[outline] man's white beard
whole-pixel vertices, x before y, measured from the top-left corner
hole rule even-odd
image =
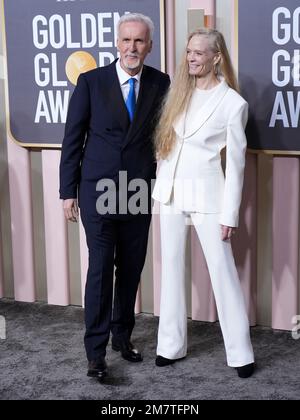
[[[125,58],[124,63],[125,67],[129,70],[134,70],[140,67],[141,61],[142,60],[138,59],[137,60],[136,64],[129,64]]]

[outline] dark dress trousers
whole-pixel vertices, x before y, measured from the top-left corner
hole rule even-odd
[[[134,179],[144,179],[148,185],[147,201],[151,204],[151,180],[156,176],[156,165],[153,148],[153,136],[163,99],[169,87],[170,81],[168,76],[149,66],[144,66],[140,82],[140,87],[134,119],[131,124],[122,93],[114,61],[111,65],[88,72],[80,76],[70,102],[63,143],[60,170],[60,199],[78,198],[81,217],[85,229],[89,254],[89,265],[85,295],[85,317],[86,325],[85,344],[88,361],[104,357],[111,330],[115,341],[130,340],[135,321],[134,310],[137,290],[146,255],[149,228],[151,219],[151,205],[148,214],[120,214],[118,198],[116,205],[118,211],[114,214],[99,214],[96,209],[96,201],[103,192],[99,192],[96,187],[99,180],[108,179],[114,181],[119,193],[119,171],[125,171],[129,182]],[[113,299],[113,285],[114,267],[116,267],[115,276],[115,291]]]

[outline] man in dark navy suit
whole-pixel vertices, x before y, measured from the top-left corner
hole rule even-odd
[[[151,181],[156,176],[156,164],[153,145],[153,136],[162,102],[170,83],[168,76],[153,68],[144,65],[145,58],[151,52],[154,26],[150,18],[139,14],[131,14],[121,17],[118,28],[118,47],[121,58],[110,65],[80,75],[77,85],[70,102],[62,150],[60,169],[60,196],[64,201],[64,210],[66,218],[70,221],[77,221],[78,217],[77,192],[79,201],[81,217],[85,229],[89,253],[89,265],[85,295],[85,319],[86,323],[85,344],[88,361],[88,375],[102,380],[107,374],[107,366],[105,360],[106,350],[111,330],[113,350],[121,352],[122,357],[131,362],[142,362],[142,356],[130,341],[135,322],[134,310],[137,291],[146,255],[149,228],[151,220],[151,206],[147,206],[150,211],[137,213],[124,212],[124,196],[127,204],[131,194],[124,190],[124,182],[119,181],[120,174],[126,174],[126,188],[132,180],[141,179],[148,187],[144,201],[151,204]],[[107,191],[99,191],[99,181],[106,180],[114,183],[117,193],[113,207],[116,211],[99,211],[99,200]],[[114,268],[116,266],[114,298],[113,297],[113,282]]]

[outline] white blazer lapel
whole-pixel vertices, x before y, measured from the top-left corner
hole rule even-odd
[[[215,110],[224,97],[227,92],[229,87],[225,81],[222,81],[218,87],[215,90],[210,98],[194,117],[193,123],[188,126],[184,127],[185,125],[185,121],[183,121],[183,132],[185,131],[183,137],[186,138],[190,137],[203,126],[204,123],[208,120]],[[181,122],[180,127],[181,129]]]
[[[181,138],[185,137],[184,136],[185,129],[185,125],[186,111],[185,111],[178,117],[176,121],[173,125],[173,127],[177,135]]]

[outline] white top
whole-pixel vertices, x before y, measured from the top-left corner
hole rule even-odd
[[[195,88],[189,105],[187,115],[186,113],[185,126],[185,130],[191,123],[194,119],[196,114],[206,103],[219,85],[217,85],[217,86],[213,88],[208,90],[204,90],[197,88]]]
[[[119,80],[124,100],[126,103],[129,93],[130,89],[129,80],[132,78],[136,79],[135,87],[136,99],[138,98],[140,87],[140,81],[143,68],[142,68],[138,74],[133,77],[130,75],[121,67],[120,60],[118,60],[116,64],[117,75],[118,75]]]

